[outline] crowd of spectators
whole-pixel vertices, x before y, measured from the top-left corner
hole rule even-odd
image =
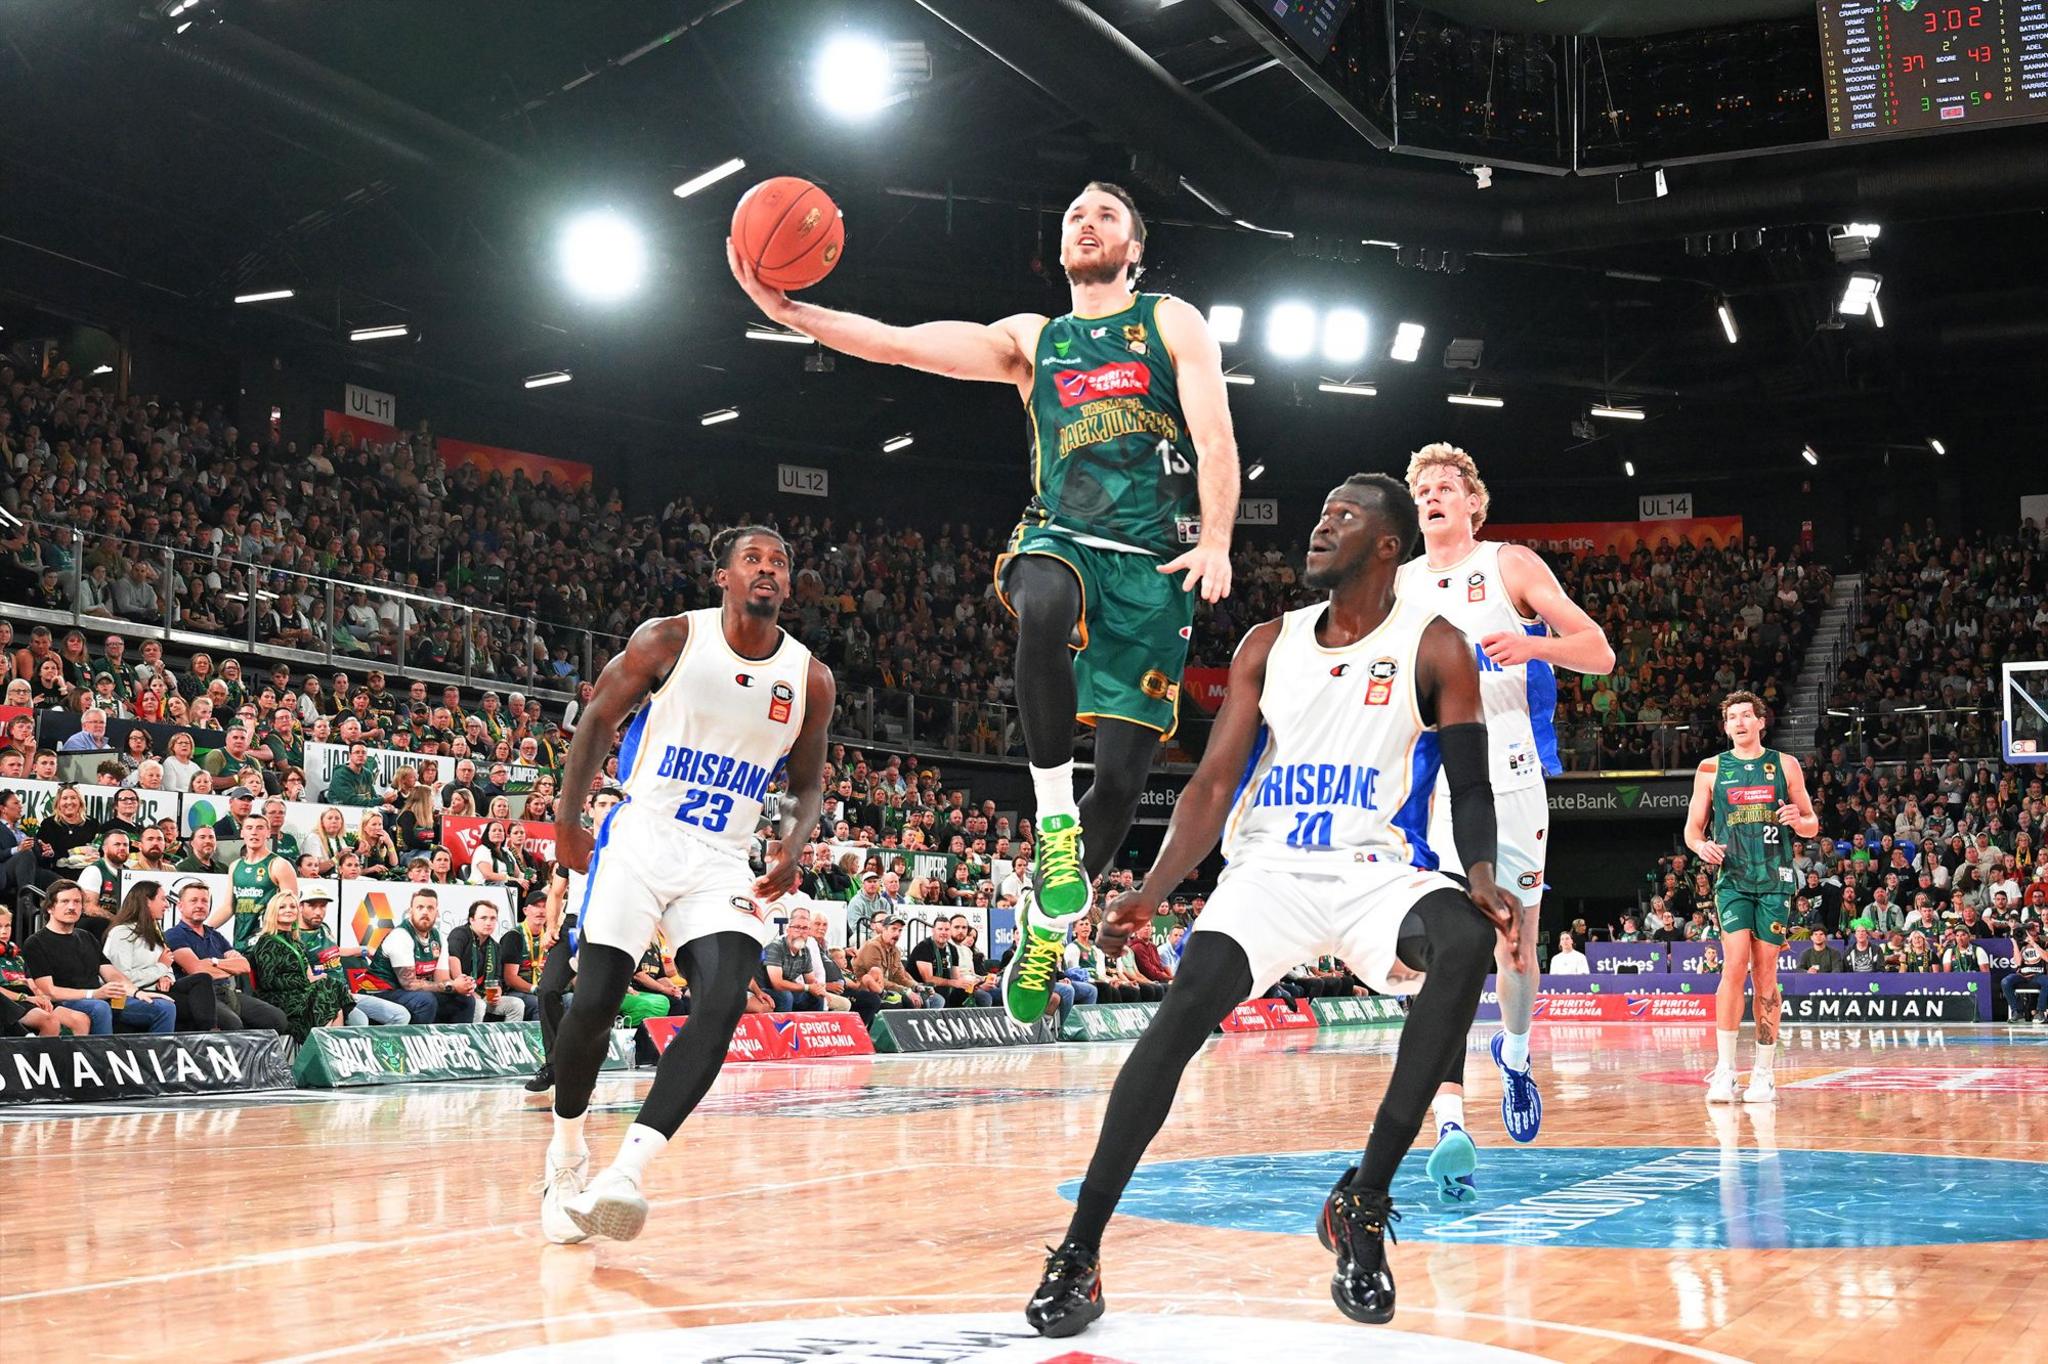
[[[1917,761],[1994,756],[1998,750],[2001,662],[2048,659],[2048,535],[2030,523],[2010,534],[1943,537],[1929,523],[1916,532],[1909,525],[1877,545],[1864,569],[1861,612],[1828,700],[1827,744],[1842,746],[1851,756]]]

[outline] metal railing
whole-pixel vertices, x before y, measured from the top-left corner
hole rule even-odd
[[[626,643],[623,637],[581,626],[463,604],[449,599],[375,583],[280,568],[227,554],[212,554],[32,521],[10,528],[4,552],[17,553],[32,545],[42,578],[27,595],[38,601],[6,601],[7,610],[29,621],[159,640],[188,649],[243,651],[306,665],[358,670],[376,668],[442,684],[515,686],[537,696],[566,699]]]

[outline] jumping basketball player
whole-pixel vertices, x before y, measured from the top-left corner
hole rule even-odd
[[[1547,851],[1548,807],[1543,778],[1561,771],[1552,719],[1556,666],[1593,675],[1611,671],[1615,657],[1601,627],[1567,595],[1544,560],[1526,546],[1477,541],[1490,500],[1472,457],[1453,445],[1432,443],[1412,456],[1405,479],[1418,509],[1425,552],[1402,567],[1397,589],[1402,597],[1450,622],[1465,634],[1475,654],[1487,727],[1491,783],[1499,816],[1497,880],[1520,903],[1518,937],[1529,946],[1519,969],[1497,952],[1497,981],[1503,1027],[1490,1046],[1503,1080],[1502,1119],[1511,1138],[1526,1144],[1537,1137],[1542,1115],[1540,1091],[1530,1070],[1529,1038],[1537,981],[1534,950]],[[1438,1132],[1429,1172],[1446,1200],[1462,1201],[1475,1196],[1476,1151],[1464,1125],[1462,1056],[1435,1103]],[[1454,874],[1460,867],[1447,825],[1451,815],[1446,787],[1432,806],[1429,844]]]
[[[1147,231],[1130,195],[1115,185],[1094,181],[1067,208],[1059,257],[1070,284],[1072,311],[1058,318],[1019,313],[989,325],[945,320],[905,328],[796,301],[767,286],[728,248],[732,270],[753,301],[772,319],[847,354],[960,378],[1012,384],[1031,417],[1034,497],[996,570],[998,590],[1018,621],[1017,696],[1036,797],[1037,824],[1032,893],[1020,899],[1018,945],[1004,976],[1005,1007],[1018,1022],[1034,1022],[1047,1009],[1069,926],[1092,905],[1092,881],[1108,867],[1130,825],[1158,747],[1174,730],[1197,589],[1211,603],[1230,591],[1229,549],[1239,493],[1239,468],[1218,347],[1198,309],[1172,296],[1133,292]],[[1072,760],[1077,719],[1095,726],[1095,780],[1077,805]]]
[[[1319,1231],[1338,1259],[1330,1290],[1339,1309],[1357,1321],[1386,1322],[1394,1313],[1395,1287],[1383,1253],[1392,1179],[1443,1079],[1463,1051],[1498,933],[1513,933],[1516,903],[1494,883],[1495,827],[1478,675],[1465,637],[1423,605],[1395,596],[1396,574],[1417,536],[1414,503],[1391,477],[1358,474],[1330,493],[1309,544],[1304,581],[1330,597],[1253,628],[1240,646],[1202,764],[1178,800],[1167,838],[1140,888],[1112,900],[1108,916],[1125,934],[1144,924],[1222,836],[1229,865],[1190,936],[1166,997],[1119,1074],[1065,1241],[1051,1255],[1025,1317],[1044,1336],[1073,1336],[1102,1314],[1099,1239],[1139,1159],[1167,1116],[1185,1066],[1238,1001],[1264,993],[1293,964],[1333,952],[1376,991],[1414,994],[1393,1070],[1361,1161],[1338,1180],[1324,1207]],[[1439,765],[1450,774],[1455,834],[1469,877],[1469,893],[1438,872],[1424,832]]]
[[[572,802],[562,805],[555,828],[558,862],[588,875],[578,910],[581,933],[576,989],[555,1043],[554,1133],[545,1162],[542,1228],[549,1241],[574,1242],[594,1234],[629,1240],[641,1231],[649,1207],[639,1188],[641,1174],[705,1094],[719,1071],[771,928],[760,903],[785,895],[798,882],[797,849],[819,817],[826,738],[836,688],[830,671],[775,623],[791,580],[788,546],[773,529],[751,525],[722,532],[712,545],[723,606],[648,621],[604,669],[572,743],[563,780],[564,791],[588,790],[627,714],[631,713],[618,762],[624,799],[591,835]],[[676,951],[692,991],[691,1020],[662,1055],[652,1087],[611,1166],[586,1187],[588,1156],[582,1125],[615,1017],[640,957],[658,929]],[[752,877],[746,857],[769,786],[786,775],[786,792],[762,877]]]
[[[543,1062],[523,1087],[530,1093],[545,1093],[554,1086],[553,1056],[556,1039],[574,977],[572,960],[576,953],[577,915],[574,909],[584,900],[586,872],[570,869],[556,862],[546,891],[544,939],[548,944],[541,963],[535,969],[535,987],[540,1006]],[[587,828],[601,828],[610,810],[625,798],[616,787],[606,786],[597,791],[588,802]]]
[[[1725,959],[1716,995],[1717,1065],[1708,1078],[1708,1103],[1736,1103],[1736,1055],[1746,984],[1752,981],[1757,1054],[1743,1102],[1775,1102],[1774,1063],[1782,1002],[1776,963],[1784,941],[1795,884],[1788,827],[1800,838],[1816,838],[1820,829],[1797,758],[1761,745],[1767,717],[1763,703],[1750,691],[1734,691],[1723,700],[1719,712],[1733,748],[1698,764],[1685,833],[1686,844],[1704,863],[1718,868],[1715,895]]]

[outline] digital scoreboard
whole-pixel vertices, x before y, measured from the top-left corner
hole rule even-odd
[[[1320,62],[1328,55],[1337,30],[1353,7],[1355,0],[1256,0],[1254,6],[1270,19],[1314,62]]]
[[[2048,118],[2048,0],[1983,0],[1977,3],[1941,3],[1936,0],[1817,0],[1829,136],[1838,139],[1978,126],[1993,122]]]

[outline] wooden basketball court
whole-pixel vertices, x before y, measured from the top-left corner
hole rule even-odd
[[[1539,1026],[1548,1117],[1535,1147],[1507,1150],[1482,1031],[1473,1033],[1470,1121],[1483,1150],[1477,1208],[1443,1208],[1413,1158],[1397,1184],[1399,1315],[1384,1329],[1346,1323],[1327,1300],[1330,1262],[1310,1230],[1323,1191],[1359,1144],[1391,1063],[1394,1033],[1222,1039],[1204,1052],[1104,1244],[1107,1318],[1072,1342],[1030,1337],[1020,1315],[1046,1244],[1058,1242],[1125,1045],[1104,1044],[731,1067],[648,1180],[656,1212],[639,1241],[556,1248],[541,1242],[533,1184],[549,1129],[543,1105],[511,1084],[459,1084],[6,1112],[0,1128],[0,1336],[12,1357],[275,1359],[1261,1359],[1314,1351],[1327,1358],[1624,1360],[1869,1358],[1899,1347],[1942,1364],[2037,1357],[2048,1310],[2047,1031],[1999,1028],[1787,1030],[1777,1111],[1708,1111],[1699,1080],[1711,1063],[1712,1032],[1694,1025]],[[605,1079],[590,1126],[597,1160],[608,1159],[648,1077]]]

